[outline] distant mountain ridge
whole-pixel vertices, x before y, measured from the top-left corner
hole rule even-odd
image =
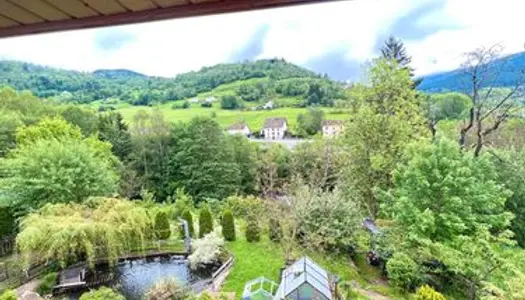
[[[11,86],[18,90],[29,90],[41,98],[59,96],[64,92],[70,92],[75,102],[84,103],[111,98],[115,98],[137,105],[147,105],[153,103],[194,97],[199,93],[210,91],[220,85],[253,78],[267,78],[278,80],[292,78],[322,78],[319,74],[281,59],[264,59],[266,60],[248,61],[238,63],[220,64],[208,67],[204,67],[199,70],[177,75],[173,78],[154,77],[145,75],[131,70],[121,69],[98,70],[93,72],[83,72],[59,69],[22,62],[14,61],[0,61],[0,86],[5,85]]]
[[[468,81],[468,77],[461,68],[451,71],[438,73],[429,75],[424,77],[422,82],[418,87],[419,90],[432,93],[451,91],[463,92],[470,86],[466,82]],[[488,81],[490,83],[494,82],[494,87],[509,87],[514,86],[521,75],[521,71],[525,70],[525,53],[517,53],[500,58],[494,61],[491,67],[501,72],[499,76]]]

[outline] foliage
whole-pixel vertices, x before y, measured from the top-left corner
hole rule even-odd
[[[187,299],[188,294],[188,290],[175,278],[166,278],[168,279],[163,279],[158,282],[150,288],[150,290],[146,293],[145,298],[147,300],[163,300],[167,299],[174,300],[182,300]]]
[[[345,125],[345,134],[343,138],[343,145],[348,158],[344,174],[344,180],[346,192],[350,193],[367,208],[371,217],[376,218],[380,213],[380,200],[375,193],[378,188],[387,189],[392,185],[391,173],[400,161],[404,149],[408,143],[425,135],[424,121],[419,107],[417,103],[415,91],[407,70],[400,68],[392,61],[380,60],[375,60],[368,71],[368,87],[355,87],[355,102],[356,107],[351,119]]]
[[[415,300],[446,300],[446,298],[440,293],[436,291],[431,287],[425,284],[417,289],[416,293]]]
[[[114,264],[120,255],[131,249],[140,249],[148,239],[153,238],[152,225],[145,209],[130,201],[107,198],[93,198],[82,204],[71,203],[67,204],[48,204],[39,210],[30,214],[22,220],[16,242],[19,250],[26,263],[33,260],[44,262],[51,260],[56,260],[63,266],[72,259],[86,259],[91,266],[99,259],[105,259]]]
[[[282,235],[283,235],[281,226],[279,220],[278,220],[274,218],[270,218],[269,223],[269,238],[272,242],[276,242],[277,243],[281,241]]]
[[[316,134],[322,130],[322,122],[324,118],[324,113],[322,110],[315,108],[309,108],[305,114],[299,114],[297,118],[297,133],[302,136],[311,136]]]
[[[194,204],[193,203],[192,197],[187,194],[184,189],[185,188],[178,188],[175,193],[175,216],[176,218],[182,215],[184,211],[193,208]]]
[[[87,137],[96,134],[98,125],[98,117],[93,109],[76,105],[66,105],[60,112],[60,114],[64,120],[73,125],[77,127],[81,130],[83,136]]]
[[[234,218],[232,212],[229,210],[225,210],[222,217],[221,221],[222,229],[222,234],[226,241],[235,241],[236,237],[235,224]]]
[[[157,199],[161,201],[166,199],[172,192],[172,188],[170,185],[169,167],[170,155],[170,151],[173,141],[172,137],[170,133],[172,127],[164,118],[163,114],[158,110],[154,110],[150,113],[144,110],[140,110],[133,116],[133,120],[130,129],[131,134],[132,150],[130,157],[134,169],[141,178],[145,189],[152,191]]]
[[[189,209],[185,209],[182,214],[181,217],[181,219],[186,220],[188,224],[188,230],[190,234],[191,237],[194,237],[195,235],[193,217],[191,212]],[[181,225],[181,236],[184,236],[184,230]]]
[[[412,290],[419,285],[422,279],[420,267],[410,256],[404,253],[400,252],[396,252],[387,262],[387,270],[389,279],[392,284],[397,287],[404,290]]]
[[[49,294],[52,292],[53,288],[57,283],[57,280],[58,274],[54,272],[45,275],[36,288],[36,292],[40,295],[44,296]]]
[[[259,144],[251,142],[244,136],[235,134],[237,135],[228,135],[226,138],[228,143],[233,149],[234,160],[239,168],[240,181],[239,185],[241,193],[250,194],[257,192],[258,168],[257,152],[259,151]]]
[[[72,125],[63,119],[55,118],[51,119],[47,118],[41,121],[37,124],[26,127],[21,127],[17,129],[16,136],[17,144],[22,145],[31,144],[39,140],[49,140],[53,139],[61,141],[62,140],[77,140],[81,139],[82,135],[80,128]]]
[[[202,238],[207,234],[213,231],[213,218],[210,210],[206,204],[201,207],[201,208],[199,212],[199,238]]]
[[[79,300],[124,300],[125,298],[121,295],[113,290],[113,289],[106,287],[101,287],[101,288],[87,292],[82,294]]]
[[[117,112],[110,112],[106,113],[98,114],[98,138],[102,141],[106,141],[112,144],[112,152],[122,161],[127,160],[132,150],[131,137],[127,124],[125,123],[121,114]]]
[[[15,222],[15,217],[14,219],[12,208],[11,208],[7,206],[0,206],[0,239],[13,233],[14,233],[16,227]]]
[[[444,120],[455,120],[459,119],[464,116],[465,111],[470,107],[470,101],[466,95],[458,93],[443,93],[441,94],[434,94],[430,95],[425,104],[425,110],[429,119],[433,119],[437,121]]]
[[[17,300],[18,298],[15,292],[16,291],[11,290],[7,290],[0,294],[0,300]]]
[[[304,245],[313,249],[336,251],[340,250],[344,252],[355,249],[357,246],[358,234],[361,227],[362,215],[357,202],[353,199],[348,197],[338,189],[331,191],[324,191],[306,186],[300,186],[293,190],[291,202],[291,214],[290,218],[296,222],[297,226],[297,232],[301,233]]]
[[[168,215],[167,213],[163,211],[159,211],[155,216],[154,227],[156,237],[161,240],[165,240],[169,238],[171,234],[170,224],[169,222]]]
[[[245,237],[248,242],[259,242],[260,240],[260,228],[259,223],[257,219],[253,217],[249,217],[246,221]]]
[[[116,191],[118,178],[115,168],[115,159],[110,150],[110,145],[93,139],[85,139],[81,140],[68,138],[60,140],[53,139],[45,140],[41,139],[29,144],[22,144],[0,163],[0,169],[2,174],[0,194],[4,193],[5,198],[12,203],[18,211],[25,212],[32,208],[36,209],[47,203],[79,202],[90,196],[104,196]]]
[[[250,195],[246,196],[231,196],[225,199],[224,206],[231,210],[234,215],[241,218],[245,218],[253,216],[261,216],[264,212],[265,208],[261,198]]]
[[[184,187],[186,192],[198,202],[208,198],[222,199],[236,192],[240,187],[240,172],[234,156],[234,152],[223,131],[213,119],[207,118],[195,118],[188,125],[180,124],[173,130],[172,138],[176,142],[172,149],[170,163],[166,165],[170,168],[170,175],[166,176],[174,184],[173,188]]]
[[[221,108],[224,109],[235,109],[240,108],[244,105],[243,104],[239,98],[238,100],[238,97],[234,95],[226,95],[221,97]]]
[[[260,162],[258,172],[259,176],[259,190],[264,197],[270,197],[283,191],[290,178],[291,173],[290,162],[291,155],[289,150],[280,144],[272,143],[267,147],[260,150],[258,158]]]
[[[204,236],[203,238],[194,241],[193,246],[194,249],[192,254],[188,258],[190,265],[192,269],[196,269],[203,266],[217,262],[221,253],[222,249],[224,245],[224,240],[217,231],[212,231]]]

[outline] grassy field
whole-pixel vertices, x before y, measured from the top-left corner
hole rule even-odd
[[[172,122],[186,122],[197,116],[206,116],[215,118],[222,127],[227,127],[238,122],[246,122],[252,132],[259,131],[262,127],[266,118],[273,117],[283,117],[287,119],[289,127],[293,130],[295,126],[298,115],[306,112],[307,108],[280,108],[272,110],[261,110],[257,111],[245,110],[222,110],[219,103],[214,103],[214,106],[210,108],[204,108],[197,104],[192,104],[190,108],[184,109],[173,109],[172,107],[174,102],[170,102],[154,107],[149,107],[125,105],[121,105],[118,110],[127,122],[131,122],[135,114],[140,110],[152,111],[154,109],[159,109],[163,114],[166,119]],[[337,111],[327,108],[322,108],[325,112],[325,119],[331,119],[344,120],[348,118],[348,113]]]

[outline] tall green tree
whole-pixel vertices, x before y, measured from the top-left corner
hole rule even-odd
[[[209,118],[195,118],[187,124],[180,124],[173,131],[173,139],[176,143],[172,149],[170,165],[170,178],[175,186],[172,188],[184,188],[187,193],[194,197],[198,202],[208,198],[223,199],[239,190],[241,181],[239,167],[235,160],[234,151],[217,122]]]
[[[380,201],[376,193],[377,188],[386,189],[392,186],[392,172],[402,156],[404,149],[409,142],[426,136],[425,120],[416,99],[416,95],[408,71],[398,67],[395,62],[383,59],[378,59],[373,62],[367,73],[368,80],[367,86],[359,89],[359,94],[355,98],[355,105],[352,117],[345,125],[345,133],[342,139],[342,144],[348,157],[348,163],[343,173],[343,178],[347,192],[354,194],[356,198],[361,199],[362,205],[368,209],[370,215],[375,218],[380,214]]]
[[[414,69],[410,66],[412,59],[408,54],[405,46],[402,40],[397,38],[391,35],[384,43],[381,49],[381,57],[388,60],[392,60],[396,62],[399,67],[404,69],[408,71],[410,76],[413,80],[413,87],[417,87],[422,81],[422,78],[414,78]]]
[[[93,135],[97,132],[98,119],[96,114],[94,110],[76,105],[68,105],[61,110],[60,114],[66,121],[79,127],[83,135],[87,137]]]
[[[251,142],[245,137],[241,135],[228,135],[226,138],[226,143],[230,145],[233,149],[234,161],[238,165],[240,178],[240,191],[246,194],[254,194],[258,189],[258,171],[259,163],[257,155],[259,148],[259,144]]]
[[[132,150],[131,135],[126,124],[124,122],[122,115],[117,112],[110,112],[99,114],[98,119],[98,136],[100,140],[110,142],[112,145],[112,152],[122,161],[126,161]]]
[[[313,108],[309,107],[306,113],[302,113],[298,115],[297,120],[297,133],[302,136],[311,136],[316,134],[322,130],[322,124],[324,117],[324,112],[317,108]]]

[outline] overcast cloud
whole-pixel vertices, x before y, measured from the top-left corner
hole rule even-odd
[[[251,59],[280,57],[340,80],[357,79],[362,71],[362,66],[377,54],[381,43],[391,34],[403,38],[417,74],[422,75],[456,68],[461,63],[461,54],[483,45],[502,43],[507,53],[522,52],[525,38],[524,0],[354,0],[259,11],[166,21],[106,28],[46,34],[4,39],[0,39],[0,58],[26,61],[56,67],[86,71],[104,68],[127,68],[150,75],[171,76],[213,64]]]

